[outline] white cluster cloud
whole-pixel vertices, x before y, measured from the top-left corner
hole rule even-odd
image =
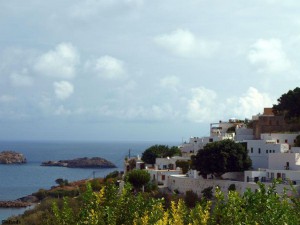
[[[59,82],[55,82],[53,83],[54,89],[55,94],[58,99],[63,100],[67,99],[68,98],[72,95],[74,91],[74,87],[73,86],[70,82],[66,81],[61,81]]]
[[[249,87],[246,93],[238,97],[230,97],[223,99],[217,95],[215,91],[202,87],[198,88],[192,89],[192,98],[188,102],[188,110],[187,115],[188,119],[194,122],[211,122],[215,120],[224,119],[228,119],[232,117],[236,117],[242,119],[246,118],[250,118],[255,115],[263,111],[263,108],[267,107],[271,107],[273,102],[271,97],[265,93],[260,93],[257,89],[253,87]]]
[[[33,78],[32,77],[28,75],[28,71],[26,68],[21,71],[21,72],[18,73],[14,72],[10,75],[10,80],[12,85],[16,87],[28,86],[32,86],[33,82]]]
[[[86,62],[86,66],[89,70],[90,69],[100,77],[106,79],[115,79],[124,78],[126,75],[123,61],[120,60],[111,56],[106,55],[95,60]]]
[[[58,45],[57,45],[55,49],[48,52],[40,56],[37,60],[35,66],[34,64],[34,68],[38,73],[51,77],[56,77],[64,79],[68,79],[73,78],[76,74],[76,67],[79,63],[79,55],[76,49],[72,44],[68,43],[62,43]]]
[[[217,94],[212,90],[204,88],[205,87],[200,87],[198,88],[194,88],[191,90],[192,94],[192,98],[188,101],[188,106],[187,104],[188,112],[187,116],[191,121],[198,122],[202,122],[215,119],[215,115],[218,110],[216,103]]]
[[[191,32],[188,30],[180,29],[178,29],[169,34],[163,34],[154,38],[154,41],[160,46],[164,48],[174,54],[178,56],[185,57],[197,57],[195,56],[209,57],[215,53],[218,47],[218,42],[210,41],[198,38]]]
[[[277,39],[259,39],[252,45],[250,50],[248,54],[248,59],[250,63],[258,67],[258,72],[263,73],[275,74],[287,71],[291,68],[291,63],[290,61],[283,50],[281,40]]]
[[[236,98],[232,98],[227,100],[227,103],[230,103],[225,107],[233,109],[233,112],[234,116],[238,116],[247,118],[251,118],[252,115],[256,115],[258,113],[262,112],[264,107],[272,107],[273,102],[271,98],[268,94],[259,92],[256,88],[252,87],[249,87],[249,88],[245,94],[241,96]]]

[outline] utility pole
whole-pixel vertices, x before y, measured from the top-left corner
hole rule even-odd
[[[129,160],[131,156],[131,149],[129,149],[129,153],[128,158]]]

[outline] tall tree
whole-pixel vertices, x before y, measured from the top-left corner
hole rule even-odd
[[[299,118],[300,116],[300,88],[298,87],[297,86],[294,90],[290,90],[286,93],[281,96],[277,101],[278,101],[278,104],[274,104],[273,107],[273,111],[275,115],[284,115],[284,117],[288,120],[295,118]]]
[[[145,163],[150,164],[155,164],[155,162],[156,158],[160,158],[171,157],[175,155],[181,155],[181,152],[179,148],[175,146],[174,146],[170,148],[166,145],[154,145],[145,150],[142,155],[142,158],[141,158]]]
[[[203,150],[199,150],[196,156],[192,156],[192,162],[193,168],[200,172],[198,173],[204,177],[206,177],[209,173],[219,178],[223,174],[227,172],[240,172],[246,170],[250,168],[252,164],[250,157],[249,157],[246,149],[243,145],[239,143],[235,143],[234,141],[230,140],[223,140],[216,142],[210,143],[205,146]]]
[[[127,176],[127,180],[132,184],[135,189],[139,189],[140,188],[146,184],[150,181],[150,174],[145,170],[134,170],[130,172],[129,172]]]

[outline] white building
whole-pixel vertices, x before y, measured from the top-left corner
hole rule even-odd
[[[190,156],[196,154],[198,150],[203,149],[206,144],[223,140],[228,139],[234,140],[235,138],[235,134],[234,129],[243,127],[243,123],[239,122],[238,123],[236,119],[232,119],[228,121],[230,122],[225,122],[219,121],[219,123],[211,123],[210,126],[210,136],[208,137],[192,137],[190,138],[188,143],[184,143],[180,146],[179,147],[181,151],[183,156]],[[245,137],[249,137],[249,131],[244,131],[240,130],[240,136],[241,138]]]
[[[177,167],[176,166],[176,162],[179,160],[190,160],[190,157],[186,157],[174,156],[175,157],[160,158],[156,158],[156,162],[155,163],[154,168],[147,168],[146,166],[146,169],[150,175],[152,181],[156,182],[160,187],[167,187],[167,182],[170,176],[173,175],[178,175],[182,174],[182,172],[181,168]]]

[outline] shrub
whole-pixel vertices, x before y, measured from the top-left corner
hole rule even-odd
[[[236,185],[234,184],[230,184],[228,188],[228,191],[235,191],[236,189]]]
[[[209,187],[208,187],[202,190],[201,192],[203,196],[206,200],[208,200],[212,199],[213,195],[213,187],[211,186]]]
[[[191,190],[187,191],[186,192],[186,193],[184,197],[185,204],[188,206],[186,207],[193,208],[195,207],[197,202],[199,202],[200,199],[199,198],[197,194]]]

